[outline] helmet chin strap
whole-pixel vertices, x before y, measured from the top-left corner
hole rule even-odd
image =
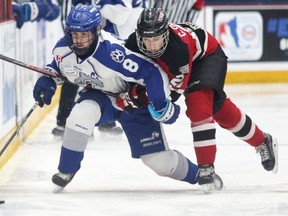
[[[90,49],[91,46],[84,48],[79,48],[75,47],[75,44],[73,49],[76,55],[80,57],[84,57],[87,56],[91,53],[92,49]]]
[[[98,35],[95,34],[94,37],[93,41],[90,46],[83,48],[78,48],[74,45],[76,44],[72,44],[71,49],[78,57],[83,58],[90,56],[95,50],[96,46],[98,42]]]

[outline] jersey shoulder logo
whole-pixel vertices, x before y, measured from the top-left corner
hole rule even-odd
[[[62,56],[58,55],[56,55],[56,61],[61,62],[62,62],[63,58]]]
[[[188,74],[189,72],[189,64],[185,64],[187,65],[182,66],[179,68],[179,72],[182,74]]]
[[[117,49],[113,51],[110,53],[111,58],[116,62],[118,63],[122,63],[124,59],[124,55],[123,52]]]

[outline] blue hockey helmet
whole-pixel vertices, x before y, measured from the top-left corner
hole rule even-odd
[[[98,8],[97,8],[92,5],[84,5],[80,3],[76,5],[76,6],[72,8],[68,16],[67,15],[65,33],[69,40],[71,50],[77,55],[81,56],[85,56],[91,54],[92,54],[95,49],[98,39],[98,35],[100,34],[101,26],[101,18],[102,20],[101,14]],[[92,32],[94,36],[94,40],[93,41],[89,47],[81,48],[77,48],[73,42],[72,37],[72,32],[88,32],[88,30]]]

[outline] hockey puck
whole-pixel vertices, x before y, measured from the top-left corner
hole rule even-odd
[[[4,200],[0,200],[0,204],[5,204],[5,201]]]

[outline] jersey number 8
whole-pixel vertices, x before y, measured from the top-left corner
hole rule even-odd
[[[137,71],[139,67],[138,64],[130,59],[125,59],[123,63],[123,65],[124,69],[125,69],[131,72],[135,72]]]

